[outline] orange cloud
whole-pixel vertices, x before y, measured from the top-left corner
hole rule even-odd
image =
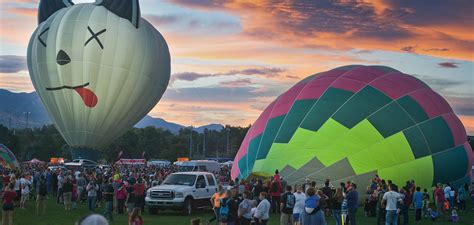
[[[460,115],[459,117],[465,128],[467,133],[470,135],[474,135],[474,116]]]

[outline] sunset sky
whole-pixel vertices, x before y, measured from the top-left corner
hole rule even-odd
[[[142,17],[152,23],[164,36],[169,46],[172,60],[172,74],[169,86],[161,101],[150,113],[151,116],[186,125],[200,125],[214,123],[237,125],[247,125],[253,122],[267,105],[280,94],[300,80],[312,74],[348,64],[385,65],[418,77],[446,98],[463,122],[469,134],[474,134],[474,7],[472,0],[435,0],[425,1],[403,0],[332,1],[320,0],[297,1],[191,0],[140,0]],[[0,7],[0,88],[16,92],[34,92],[26,65],[26,52],[28,41],[37,24],[37,0],[1,0]],[[94,1],[74,0],[75,4]]]

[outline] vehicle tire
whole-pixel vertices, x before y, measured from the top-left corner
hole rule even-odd
[[[193,202],[191,198],[187,198],[186,200],[185,198],[185,201],[183,205],[183,213],[188,216],[192,214],[193,210]]]
[[[148,207],[148,210],[150,215],[154,215],[158,214],[158,208],[154,207]]]

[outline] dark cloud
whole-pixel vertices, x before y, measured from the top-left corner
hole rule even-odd
[[[179,21],[179,20],[178,16],[174,15],[144,15],[144,19],[145,18],[153,24],[158,25],[166,25],[173,24]]]
[[[450,50],[447,48],[431,48],[429,49],[424,49],[424,51],[428,51],[429,53],[429,51],[438,52],[445,52]]]
[[[386,10],[387,14],[391,14],[392,16],[397,17],[403,22],[408,24],[420,26],[433,25],[461,25],[472,28],[474,19],[472,0],[455,0],[451,1],[439,0],[430,0],[429,3],[422,1],[398,0],[385,0],[384,3],[388,4],[390,8]]]
[[[173,74],[171,80],[173,81],[177,80],[192,81],[202,78],[214,76],[214,74],[207,74],[191,72],[184,72],[180,73],[177,73]]]
[[[459,97],[449,96],[445,98],[449,103],[455,112],[459,115],[474,116],[474,96]]]
[[[185,102],[197,102],[214,103],[223,102],[227,103],[235,102],[246,103],[256,98],[269,97],[273,98],[280,94],[286,87],[276,87],[278,86],[262,89],[257,87],[245,86],[227,87],[229,86],[210,86],[208,87],[184,88],[178,88],[176,89],[172,88],[167,90],[163,96],[163,100]]]
[[[294,79],[299,79],[299,77],[297,76],[290,75],[286,75],[287,78]]]
[[[415,53],[416,49],[417,49],[417,45],[413,46],[406,46],[401,48],[400,50],[411,53]]]
[[[459,63],[451,62],[441,62],[443,63],[438,63],[439,66],[445,68],[458,68]]]
[[[26,56],[8,55],[0,55],[0,72],[3,73],[14,73],[27,70]]]
[[[208,77],[223,76],[246,75],[253,76],[251,75],[263,76],[269,78],[277,77],[281,75],[288,70],[277,68],[264,67],[262,68],[251,68],[239,70],[232,70],[228,72],[222,73],[203,73],[187,72],[177,73],[173,74],[171,78],[171,83],[177,80],[192,81],[199,79]]]
[[[250,78],[242,78],[244,79],[239,79],[230,81],[226,81],[220,82],[220,85],[226,87],[241,87],[249,85],[253,83]]]

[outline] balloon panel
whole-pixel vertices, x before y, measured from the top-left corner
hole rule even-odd
[[[376,174],[403,184],[408,179],[416,179],[419,184],[428,187],[438,182],[458,181],[465,180],[473,162],[472,150],[466,139],[465,129],[446,101],[423,82],[412,76],[404,74],[391,68],[379,66],[345,66],[311,76],[301,81],[280,96],[267,107],[248,132],[237,154],[232,170],[232,177],[244,178],[252,174],[256,175],[269,176],[278,168],[290,183],[303,182],[306,177],[322,181],[328,178],[334,181],[360,181],[365,184]],[[457,161],[453,158],[463,158]]]

